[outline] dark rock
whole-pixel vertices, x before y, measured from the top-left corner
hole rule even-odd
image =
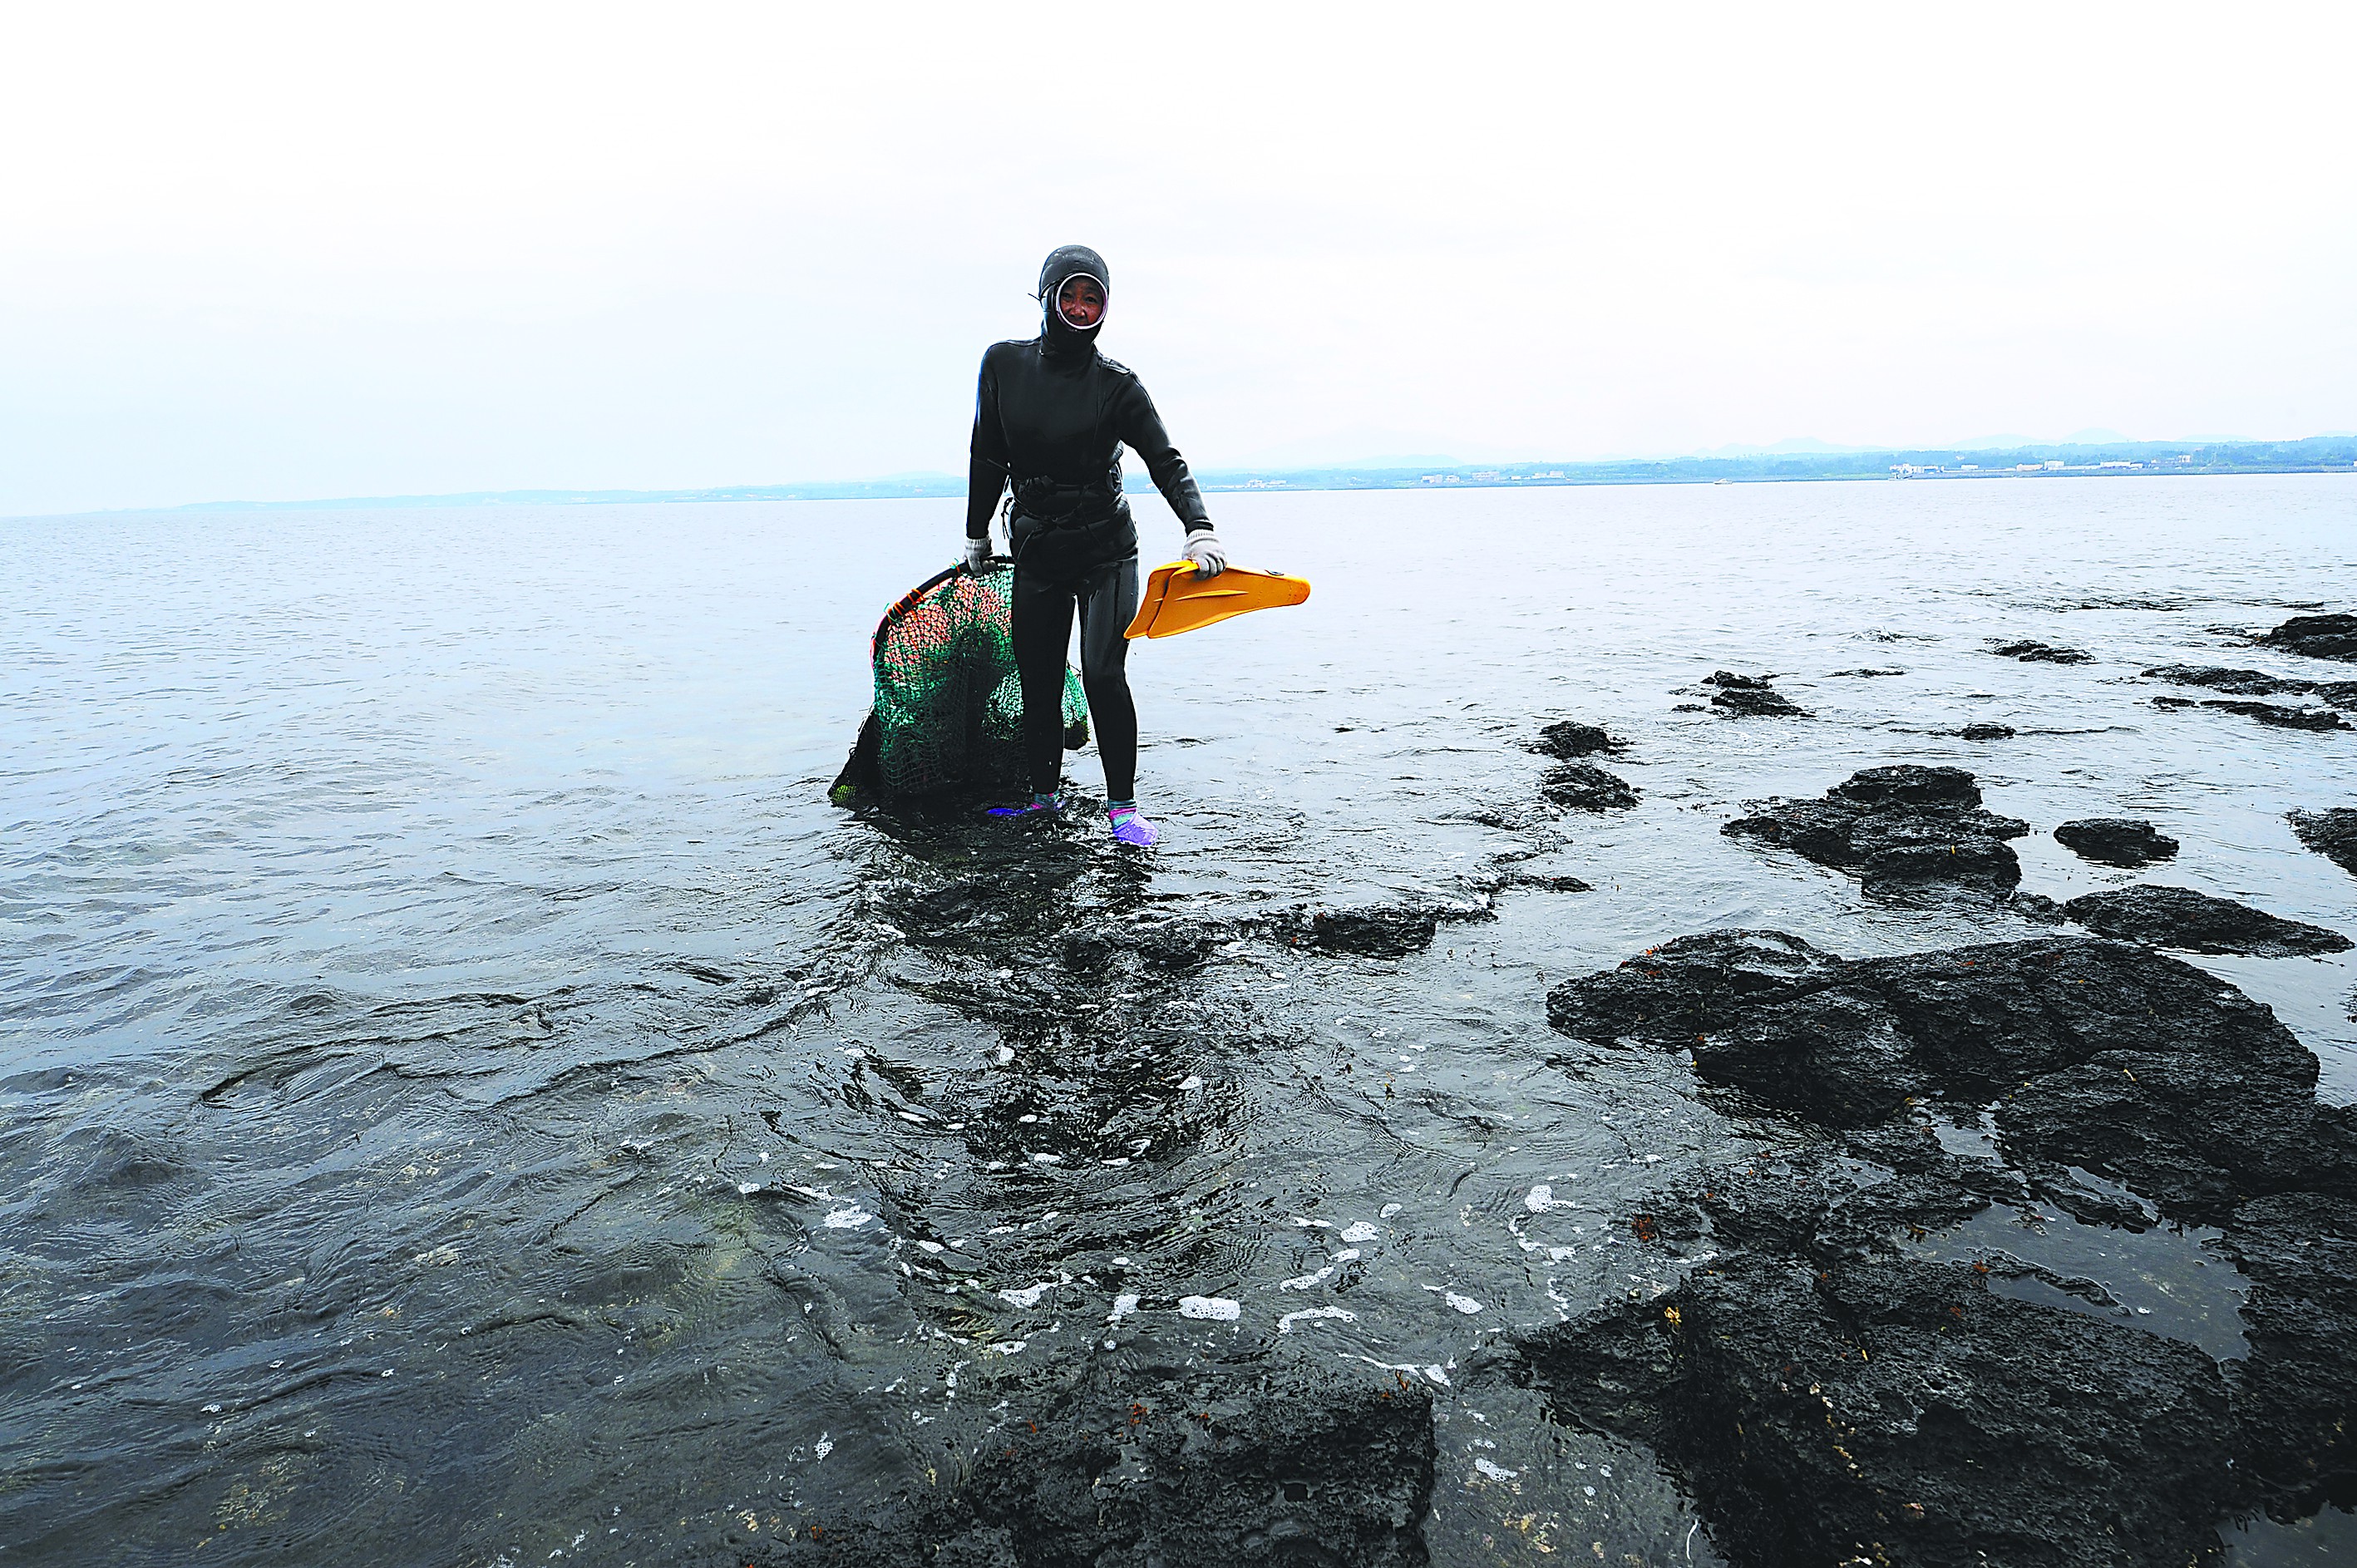
[[[2357,1437],[2349,1417],[2357,1407],[2357,1207],[2345,1198],[2304,1192],[2260,1197],[2237,1208],[2221,1245],[2250,1283],[2241,1315],[2250,1355],[2227,1371],[2249,1450],[2245,1462],[2272,1509],[2289,1518],[2311,1512],[2332,1492],[2346,1499],[2350,1477],[2357,1472]]]
[[[1812,716],[1773,689],[1769,678],[1745,676],[1719,670],[1700,683],[1720,688],[1712,698],[1713,706],[1736,716]]]
[[[1983,742],[2015,738],[2018,732],[2011,726],[1991,723],[1977,723],[1965,726],[1957,733],[1963,738],[1973,741]]]
[[[1655,1302],[1518,1337],[1528,1377],[1545,1392],[1556,1419],[1650,1444],[1690,1482],[1720,1541],[1740,1542],[1739,1561],[1762,1564],[1879,1563],[1904,1568],[2002,1563],[2011,1568],[2132,1568],[2202,1562],[2215,1550],[2215,1522],[2234,1500],[2227,1391],[2216,1364],[2196,1348],[2050,1306],[1992,1294],[1987,1271],[1964,1263],[1816,1255],[1760,1237]]]
[[[2275,727],[2308,731],[2344,730],[2349,727],[2337,712],[2323,708],[2298,708],[2255,701],[2233,699],[2209,699],[2195,703],[2183,699],[2155,697],[2156,706],[2177,708],[2194,706],[2223,711],[2248,717]]]
[[[1666,1047],[1684,1047],[1714,1027],[1730,1025],[1757,1005],[1825,989],[1838,981],[1843,961],[1795,936],[1766,930],[1720,930],[1674,939],[1609,970],[1563,983],[1548,993],[1549,1024],[1566,1035],[1604,1044],[1628,1036]]]
[[[1598,753],[1612,754],[1626,750],[1626,743],[1611,736],[1601,727],[1564,719],[1544,727],[1530,749],[1567,761]]]
[[[2357,874],[2357,808],[2334,808],[2317,812],[2295,811],[2287,814],[2296,834],[2303,844],[2353,874]]]
[[[2259,696],[2308,693],[2315,689],[2315,682],[2281,678],[2254,670],[2208,666],[2168,665],[2143,671],[2144,677],[2162,679],[2176,684],[2201,687],[2238,695]]]
[[[1591,763],[1568,761],[1549,769],[1540,781],[1540,792],[1551,803],[1568,808],[1595,811],[1633,807],[1640,796],[1626,780]]]
[[[2021,640],[1993,646],[1990,651],[1998,656],[2027,661],[2077,665],[2093,662],[2092,656],[2079,650],[2032,640]]]
[[[2061,904],[2045,895],[2018,890],[2006,903],[2007,908],[2023,918],[2045,925],[2061,925],[2065,918]]]
[[[2315,1105],[2316,1060],[2266,1008],[2184,961],[2115,941],[2052,938],[1846,963],[1790,935],[1727,930],[1679,939],[1549,994],[1550,1021],[1568,1035],[1692,1049],[1699,1076],[1797,1114],[1833,1137],[1698,1174],[1683,1195],[1656,1201],[1640,1239],[1693,1262],[1665,1295],[1512,1337],[1522,1369],[1561,1421],[1649,1444],[1689,1484],[1721,1540],[1746,1563],[2153,1564],[2214,1561],[2218,1521],[2260,1508],[2287,1519],[2352,1495],[2357,1475],[2357,1111]],[[2143,1203],[2092,1190],[2072,1167],[2104,1176],[2179,1216],[2216,1221],[2250,1291],[2240,1317],[2249,1353],[2223,1369],[2200,1348],[2138,1329],[2106,1286],[1989,1250],[1977,1259],[1935,1262],[1912,1243],[2030,1190],[2014,1170],[1950,1152],[1909,1099],[1996,1106],[1996,1144],[2043,1196],[2092,1223],[2149,1224]],[[2122,1316],[2069,1310],[2069,1296]]]
[[[1442,921],[1482,920],[1495,918],[1485,898],[1481,902],[1466,908],[1374,907],[1338,909],[1297,909],[1257,919],[1251,924],[1269,940],[1326,952],[1389,959],[1403,958],[1429,950]]]
[[[2003,897],[2019,883],[2019,861],[2006,841],[2028,833],[2028,823],[1983,810],[1972,774],[1959,768],[1902,765],[1863,770],[1816,801],[1770,800],[1755,813],[1724,824],[1725,834],[1789,848],[1808,859],[1853,874],[1872,892],[1886,895],[1934,884],[1964,887],[1992,897]]]
[[[2293,617],[2255,639],[2259,643],[2311,658],[2357,662],[2357,615],[2337,613]]]
[[[1524,888],[1560,893],[1581,893],[1592,891],[1592,885],[1574,875],[1509,871],[1499,879],[1500,888]]]
[[[2177,886],[2140,885],[2091,893],[2070,900],[2062,907],[2069,918],[2104,936],[2201,953],[2271,957],[2306,956],[2350,950],[2352,940],[2326,928],[2277,918],[2238,902]]]
[[[1034,1564],[1153,1563],[1168,1568],[1242,1568],[1247,1564],[1332,1564],[1339,1568],[1421,1568],[1428,1560],[1421,1531],[1430,1504],[1436,1446],[1430,1396],[1421,1383],[1389,1376],[1378,1384],[1279,1373],[1247,1387],[1161,1380],[1077,1394],[1040,1408],[1005,1413],[973,1443],[974,1458],[933,1487],[919,1485],[856,1516],[823,1521],[789,1544],[747,1550],[770,1564],[820,1560],[894,1568],[917,1562],[1006,1568]]]
[[[2083,819],[2059,824],[2053,831],[2053,838],[2083,858],[2110,865],[2134,867],[2175,856],[2180,847],[2178,840],[2159,833],[2149,822],[2132,819]]]
[[[1908,1096],[1944,1095],[1975,1105],[2000,1099],[1996,1121],[2009,1152],[2049,1169],[2079,1164],[2192,1217],[2214,1217],[2238,1194],[2297,1186],[2319,1157],[2310,1140],[2317,1059],[2265,1008],[2185,961],[2122,942],[2057,937],[1847,962],[1782,932],[1721,931],[1674,940],[1610,970],[1560,983],[1548,994],[1549,1023],[1561,1033],[1603,1046],[1624,1040],[1692,1052],[1699,1078],[1831,1127],[1853,1126],[1892,1110]]]

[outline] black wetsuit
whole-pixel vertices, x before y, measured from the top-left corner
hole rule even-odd
[[[1211,528],[1200,492],[1136,375],[1096,352],[1093,331],[1074,331],[1049,309],[1040,338],[994,344],[982,360],[970,461],[967,535],[984,538],[1003,490],[1012,487],[1011,542],[1017,564],[1011,612],[1013,648],[1024,692],[1027,764],[1035,792],[1055,790],[1061,772],[1063,669],[1076,609],[1081,626],[1082,682],[1112,800],[1134,798],[1137,723],[1125,676],[1125,628],[1138,598],[1137,533],[1121,489],[1120,447],[1126,444],[1143,457],[1155,484],[1191,533]],[[1048,276],[1062,258],[1085,258],[1070,268],[1104,278],[1102,260],[1077,247],[1051,255],[1041,284],[1045,295],[1071,273]]]

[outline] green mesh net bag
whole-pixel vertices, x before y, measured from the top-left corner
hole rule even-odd
[[[873,638],[874,704],[845,767],[830,792],[836,803],[849,803],[866,792],[891,798],[1010,791],[1027,785],[1021,744],[1022,696],[1012,651],[1009,612],[1013,578],[1012,563],[994,561],[979,575],[952,567],[914,589],[888,609]],[[1077,672],[1066,667],[1061,711],[1068,750],[1084,745],[1088,732],[1085,703]]]

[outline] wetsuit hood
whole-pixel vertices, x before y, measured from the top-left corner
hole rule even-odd
[[[1063,319],[1055,304],[1057,292],[1067,280],[1078,274],[1092,275],[1104,289],[1109,301],[1110,274],[1102,257],[1090,247],[1066,244],[1051,252],[1041,267],[1037,293],[1042,308],[1042,342],[1049,353],[1060,358],[1068,354],[1085,356],[1092,353],[1103,319],[1087,328],[1077,328]]]

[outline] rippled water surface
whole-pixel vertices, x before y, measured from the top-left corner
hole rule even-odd
[[[2357,931],[2357,881],[2294,841],[2283,811],[2357,802],[2357,738],[2152,704],[2151,664],[2219,661],[2325,679],[2347,673],[2237,642],[2302,606],[2357,606],[2357,477],[1218,496],[1237,557],[1312,578],[1310,604],[1134,650],[1157,856],[1116,854],[1092,814],[1060,832],[1006,833],[959,815],[848,813],[823,800],[865,704],[865,639],[882,607],[950,555],[958,508],[942,501],[140,516],[0,524],[0,1425],[7,1562],[677,1563],[861,1512],[942,1458],[940,1435],[1048,1369],[1098,1359],[1234,1369],[1273,1362],[1426,1383],[1439,1399],[1441,1468],[1426,1536],[1437,1561],[1716,1561],[1706,1525],[1642,1450],[1547,1426],[1533,1400],[1483,1372],[1498,1336],[1663,1285],[1671,1261],[1627,1244],[1625,1217],[1694,1166],[1777,1137],[1666,1058],[1573,1068],[1544,1024],[1544,988],[1685,931],[1774,926],[1849,956],[2032,934],[2015,916],[1876,906],[1848,878],[1719,835],[1745,800],[1818,792],[1863,766],[1921,760],[1973,768],[1996,810],[2029,820],[2024,886],[2059,897],[2136,877],[2079,862],[2047,833],[2074,816],[2142,815],[2184,843],[2159,879]],[[2233,1291],[2170,1263],[2203,1237],[2160,1230],[2073,1262],[2176,1337],[2233,1355]],[[2347,959],[2198,961],[2269,1004],[2319,1057],[2326,1099],[2357,1100]],[[1544,808],[1528,737],[1565,715],[1624,735],[1636,809],[1597,817]],[[1449,908],[1430,953],[1380,961],[1292,950],[1252,920],[1308,905]],[[1086,964],[1092,932],[1219,931],[1205,965]],[[1771,674],[1814,718],[1735,720],[1698,708],[1713,669]],[[2243,1562],[2308,1561],[2338,1517],[2232,1534]],[[2089,665],[2019,664],[1986,649],[2022,637],[2087,650]],[[1583,877],[1584,894],[1504,883],[1530,871]],[[1972,721],[2014,725],[2012,741],[1958,739]]]

